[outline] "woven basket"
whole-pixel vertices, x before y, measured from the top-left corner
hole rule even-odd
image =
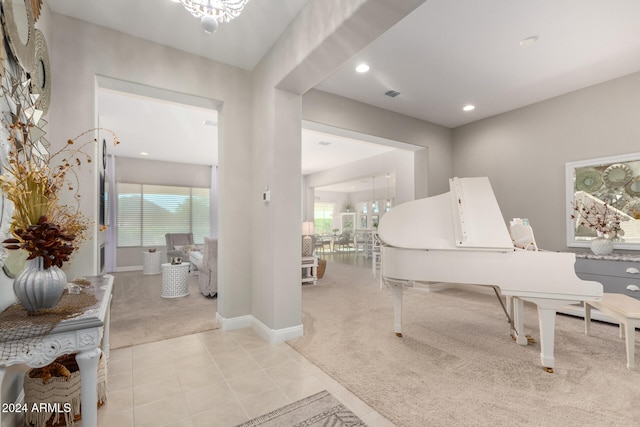
[[[73,426],[75,421],[79,421],[81,417],[80,399],[81,387],[79,368],[75,359],[75,354],[62,355],[45,368],[30,369],[24,376],[24,402],[30,410],[34,404],[57,404],[62,412],[32,411],[25,412],[25,425],[39,427],[55,427],[67,425]],[[107,371],[105,357],[101,355],[98,365],[97,387],[99,408],[106,401],[107,379]]]
[[[326,270],[327,262],[327,261],[323,259],[319,259],[318,261],[317,274],[318,279],[322,278],[323,277]]]

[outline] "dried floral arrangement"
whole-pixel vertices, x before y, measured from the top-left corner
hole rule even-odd
[[[592,204],[590,206],[578,205],[573,202],[573,208],[574,212],[571,216],[571,219],[579,221],[578,224],[592,229],[604,237],[613,238],[624,235],[624,232],[621,227],[622,217],[619,213],[607,204],[600,205]]]
[[[92,221],[80,211],[80,199],[78,174],[75,169],[85,163],[91,163],[91,157],[83,151],[89,144],[96,143],[95,139],[79,142],[84,137],[98,130],[106,131],[112,135],[114,144],[120,143],[115,134],[108,129],[98,128],[86,131],[72,139],[68,140],[66,145],[53,154],[41,153],[36,145],[31,142],[29,136],[29,125],[16,121],[8,126],[10,147],[3,175],[0,175],[0,187],[8,199],[13,203],[14,209],[9,230],[15,237],[4,240],[5,248],[12,250],[23,249],[29,253],[27,259],[33,259],[41,255],[45,269],[54,266],[61,267],[88,237]],[[60,194],[63,190],[72,192],[76,206],[61,203]]]

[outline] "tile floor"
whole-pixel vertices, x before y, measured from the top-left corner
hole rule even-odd
[[[176,427],[233,426],[322,390],[327,390],[370,426],[394,426],[376,412],[286,344],[268,345],[249,328],[230,332],[215,330],[111,351],[108,369],[108,401],[98,410],[100,427]]]

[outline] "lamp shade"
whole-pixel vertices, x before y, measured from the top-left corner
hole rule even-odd
[[[315,230],[314,223],[309,221],[305,222],[303,222],[302,227],[302,234],[306,236],[312,235],[315,234]]]

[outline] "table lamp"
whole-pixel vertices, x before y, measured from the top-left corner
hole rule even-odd
[[[315,234],[314,223],[309,221],[307,221],[302,223],[302,234],[304,235],[302,249],[302,256],[311,256],[313,253],[313,238],[310,236]]]

